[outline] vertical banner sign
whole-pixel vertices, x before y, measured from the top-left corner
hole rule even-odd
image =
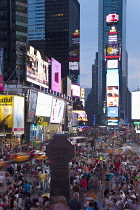
[[[14,113],[13,118],[13,130],[14,134],[24,134],[24,108],[25,110],[24,101],[24,97],[17,96],[13,96],[14,98],[14,104],[13,109]]]
[[[27,121],[30,122],[34,122],[35,115],[36,109],[37,99],[38,93],[34,91],[31,90],[30,92],[29,99],[29,105],[28,112]]]

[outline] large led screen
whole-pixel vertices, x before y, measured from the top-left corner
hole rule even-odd
[[[14,103],[13,110],[14,108],[13,124],[13,130],[14,134],[24,134],[24,125],[25,121],[24,116],[25,106],[24,97],[16,96],[14,96]]]
[[[107,107],[118,107],[119,101],[119,93],[118,86],[108,86],[107,89]]]
[[[135,120],[135,119],[140,120],[140,91],[135,91],[137,92],[132,92],[132,110],[131,111],[132,115],[132,119]]]
[[[26,113],[28,113],[27,117],[27,121],[30,122],[34,122],[35,113],[36,111],[37,99],[38,93],[32,90],[30,90],[29,99],[29,105],[28,112]]]
[[[119,86],[119,78],[118,69],[107,69],[106,82],[107,80],[106,84],[107,82],[107,86]]]
[[[51,68],[51,89],[53,90],[61,93],[61,63],[60,63],[53,58],[51,60],[52,65]]]
[[[118,107],[108,107],[107,110],[107,116],[113,118],[114,117],[118,117]]]
[[[119,15],[117,14],[109,14],[107,15],[106,16],[106,23],[108,24],[113,23],[117,23],[119,20]]]
[[[39,116],[50,117],[51,113],[52,101],[53,97],[49,95],[39,92],[38,93],[37,103],[36,110],[36,116]]]
[[[81,90],[80,92],[80,86],[75,84],[73,84],[71,85],[72,95],[74,97],[80,97],[81,93],[80,94]]]
[[[117,34],[109,34],[108,37],[108,43],[111,44],[116,44],[117,42]]]
[[[36,50],[32,47],[30,46],[27,52],[27,57],[26,74],[26,79],[27,81],[43,87],[48,88],[49,86],[48,68],[48,62],[42,59],[40,52]]]
[[[118,68],[118,60],[116,59],[114,60],[107,60],[107,69],[111,69]]]
[[[118,120],[108,120],[108,125],[112,125],[117,126],[118,124]]]
[[[78,115],[78,121],[87,121],[87,115],[85,111],[83,110],[73,110],[73,113],[77,113]]]
[[[79,62],[69,62],[69,70],[79,70]]]
[[[58,98],[53,98],[52,108],[51,113],[50,123],[60,123],[62,121],[64,112],[64,101],[62,100],[56,99]]]
[[[109,44],[111,45],[107,45],[106,48],[106,58],[119,58],[120,56],[120,48],[118,44]]]

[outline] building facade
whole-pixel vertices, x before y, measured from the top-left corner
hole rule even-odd
[[[45,30],[46,26],[45,21],[46,11],[45,7],[46,8],[45,0],[28,0],[28,35],[29,45],[33,46],[36,49],[42,53],[40,54],[44,54],[45,56]]]
[[[4,79],[5,81],[14,80],[18,78],[22,81],[25,77],[26,57],[27,33],[27,0],[6,0],[4,1],[0,0],[0,45],[3,49],[4,61],[3,69],[4,69],[3,73]]]
[[[118,124],[121,118],[125,124],[127,121],[126,101],[127,82],[128,78],[127,77],[127,73],[128,69],[127,64],[126,39],[126,0],[99,0],[99,12],[98,35],[98,92],[98,101],[99,109],[100,124],[108,124],[108,121],[111,121],[115,119],[115,125],[119,125]],[[112,75],[115,75],[116,82],[111,82]],[[112,91],[114,95],[110,96]]]

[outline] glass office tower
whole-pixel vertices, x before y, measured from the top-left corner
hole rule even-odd
[[[43,54],[45,54],[45,27],[46,23],[45,19],[46,11],[46,0],[28,0],[28,35],[29,45],[31,45],[32,46]]]
[[[113,119],[117,120],[114,122],[116,125],[116,121],[120,122],[121,118],[125,124],[127,120],[126,111],[126,101],[127,79],[127,63],[126,40],[126,0],[99,0],[99,4],[98,33],[98,82],[98,104],[99,108],[98,108],[100,120],[100,124],[106,124]],[[118,76],[118,81],[113,84],[109,80],[111,74]],[[110,91],[114,91],[118,98],[115,97],[113,100],[117,101],[116,105],[112,100]]]
[[[80,5],[78,1],[79,0],[61,0],[57,1],[53,0],[47,0],[46,7],[46,50],[47,54],[49,57],[53,57],[61,63],[62,71],[62,75],[61,73],[63,80],[68,74],[71,79],[72,79],[72,83],[74,83],[79,84],[80,66],[79,68],[80,54]]]

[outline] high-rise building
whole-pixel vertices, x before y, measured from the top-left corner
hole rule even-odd
[[[47,0],[46,13],[46,50],[47,54],[49,57],[53,57],[61,63],[62,71],[62,78],[65,78],[69,75],[72,80],[72,83],[76,83],[79,84],[79,63],[80,51],[79,47],[80,41],[79,42],[80,32],[80,5],[78,1],[79,0],[61,0],[57,1],[53,0]]]
[[[46,12],[46,0],[28,0],[28,35],[29,45],[33,46],[36,49],[42,53],[40,54],[44,54],[45,56],[45,48],[46,50],[45,43],[45,34],[46,18],[45,20]]]
[[[127,99],[126,101],[127,81],[127,73],[128,69],[127,64],[126,39],[126,0],[99,0],[99,12],[98,35],[98,101],[99,109],[100,123],[103,124],[118,125],[120,119],[123,119],[124,123],[127,121],[126,111],[126,107]]]
[[[5,81],[18,78],[23,80],[25,77],[26,56],[27,35],[27,0],[0,0],[0,45],[3,49],[4,58],[3,73]]]

